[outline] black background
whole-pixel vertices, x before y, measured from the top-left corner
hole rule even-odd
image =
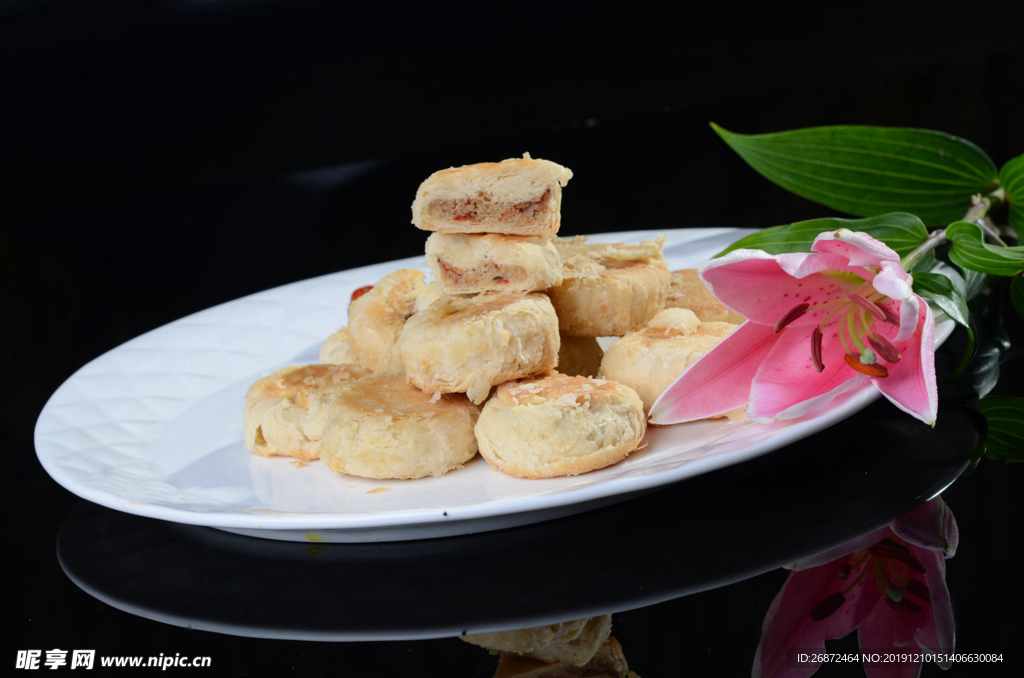
[[[562,234],[706,226],[764,227],[834,213],[782,191],[746,167],[706,125],[711,120],[737,132],[756,133],[827,124],[874,124],[938,129],[971,139],[1001,164],[1024,151],[1024,65],[1020,10],[932,5],[925,11],[889,4],[800,11],[765,2],[757,10],[725,5],[656,9],[634,4],[611,9],[588,3],[524,6],[470,3],[166,2],[7,2],[0,5],[0,158],[5,169],[0,202],[0,452],[6,581],[3,663],[23,648],[94,647],[102,654],[211,654],[217,674],[274,672],[353,675],[491,675],[493,659],[458,640],[334,645],[261,641],[188,631],[126,615],[90,598],[63,577],[53,553],[57,529],[76,499],[44,474],[33,453],[32,430],[40,409],[57,386],[88,361],[133,337],[189,313],[263,289],[351,267],[422,253],[424,234],[410,225],[409,205],[420,181],[438,168],[530,154],[569,166],[576,174],[564,194]],[[1018,638],[1001,623],[1006,601],[1024,601],[1011,564],[1020,562],[1020,470],[986,461],[945,495],[961,523],[963,544],[948,573],[964,650],[1002,651],[1019,663]],[[616,616],[616,634],[639,675],[746,675],[764,614],[786,573],[779,570],[741,584]],[[1012,675],[1004,664],[960,675]],[[1000,389],[1021,394],[1020,382],[1006,374]]]

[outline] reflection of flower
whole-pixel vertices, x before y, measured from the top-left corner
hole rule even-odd
[[[863,233],[842,229],[817,235],[810,253],[771,255],[759,250],[736,250],[703,266],[700,278],[724,305],[750,319],[703,357],[670,386],[652,408],[650,420],[663,425],[711,417],[747,404],[747,415],[759,422],[794,418],[827,405],[834,398],[870,380],[896,406],[928,424],[935,424],[937,393],[934,369],[934,317],[926,302],[912,292],[912,278],[901,266],[898,254],[883,243]]]
[[[800,678],[814,674],[820,663],[795,661],[794,650],[811,655],[824,651],[824,640],[843,637],[856,628],[861,651],[913,653],[921,649],[949,654],[954,648],[954,629],[952,609],[945,581],[944,558],[954,556],[959,535],[954,518],[940,496],[881,529],[794,565],[793,571],[771,605],[765,618],[752,672],[754,678]],[[864,663],[868,678],[919,676],[921,661],[914,664]]]

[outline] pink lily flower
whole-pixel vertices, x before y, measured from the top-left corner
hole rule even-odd
[[[752,678],[805,678],[816,672],[821,662],[800,661],[799,654],[812,655],[825,652],[824,640],[842,638],[856,628],[861,652],[910,654],[918,652],[952,653],[954,648],[954,620],[946,582],[944,560],[954,556],[959,538],[955,518],[940,497],[936,498],[885,527],[792,566],[793,571],[773,601],[763,623],[761,639],[755,653]],[[863,662],[867,678],[915,678],[921,674],[922,661],[898,663]],[[944,660],[939,666],[945,670],[950,664]]]
[[[761,423],[795,418],[824,407],[835,398],[869,381],[900,409],[933,426],[936,420],[937,392],[934,365],[934,317],[927,303],[912,291],[912,276],[902,269],[899,256],[892,249],[867,234],[842,229],[817,235],[810,252],[770,255],[760,250],[740,249],[712,261],[699,270],[702,281],[723,304],[749,320],[681,375],[652,406],[649,420],[656,424],[671,424],[706,418],[746,405],[749,417]]]

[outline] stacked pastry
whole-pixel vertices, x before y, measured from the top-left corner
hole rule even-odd
[[[642,330],[664,307],[671,283],[659,242],[645,240],[639,245],[588,243],[585,238],[559,240],[561,191],[573,174],[557,163],[525,157],[448,169],[433,174],[419,187],[413,207],[413,224],[429,232],[425,260],[435,279],[431,282],[418,270],[405,269],[389,274],[350,302],[348,325],[323,342],[320,366],[289,367],[256,383],[246,396],[246,443],[253,452],[323,460],[332,470],[372,478],[410,478],[441,475],[464,464],[479,451],[491,464],[514,476],[537,478],[585,473],[620,461],[638,447],[646,429],[645,402],[628,381],[597,379],[603,356],[596,337],[618,337]]]
[[[561,288],[566,272],[555,235],[560,227],[561,189],[573,175],[563,166],[527,157],[436,172],[420,186],[413,207],[413,223],[421,229],[433,231],[426,244],[427,262],[444,297],[410,319],[401,339],[401,358],[410,382],[430,393],[465,392],[474,403],[483,403],[495,386],[495,394],[484,406],[474,430],[481,454],[494,466],[515,476],[535,478],[582,473],[620,461],[638,446],[646,427],[641,403],[635,393],[621,385],[594,379],[600,359],[587,343],[563,342],[560,335],[561,311],[552,291]]]

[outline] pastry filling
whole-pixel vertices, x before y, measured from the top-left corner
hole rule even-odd
[[[516,202],[495,202],[487,195],[456,200],[434,200],[430,202],[427,210],[431,217],[471,224],[477,224],[487,222],[499,222],[505,224],[531,224],[535,221],[545,219],[550,212],[552,200],[552,193],[550,189],[535,199]]]
[[[483,287],[489,289],[499,288],[520,280],[524,277],[522,268],[517,266],[504,266],[492,261],[487,261],[477,266],[464,268],[456,266],[439,258],[437,261],[443,275],[443,282],[448,288],[474,289]]]

